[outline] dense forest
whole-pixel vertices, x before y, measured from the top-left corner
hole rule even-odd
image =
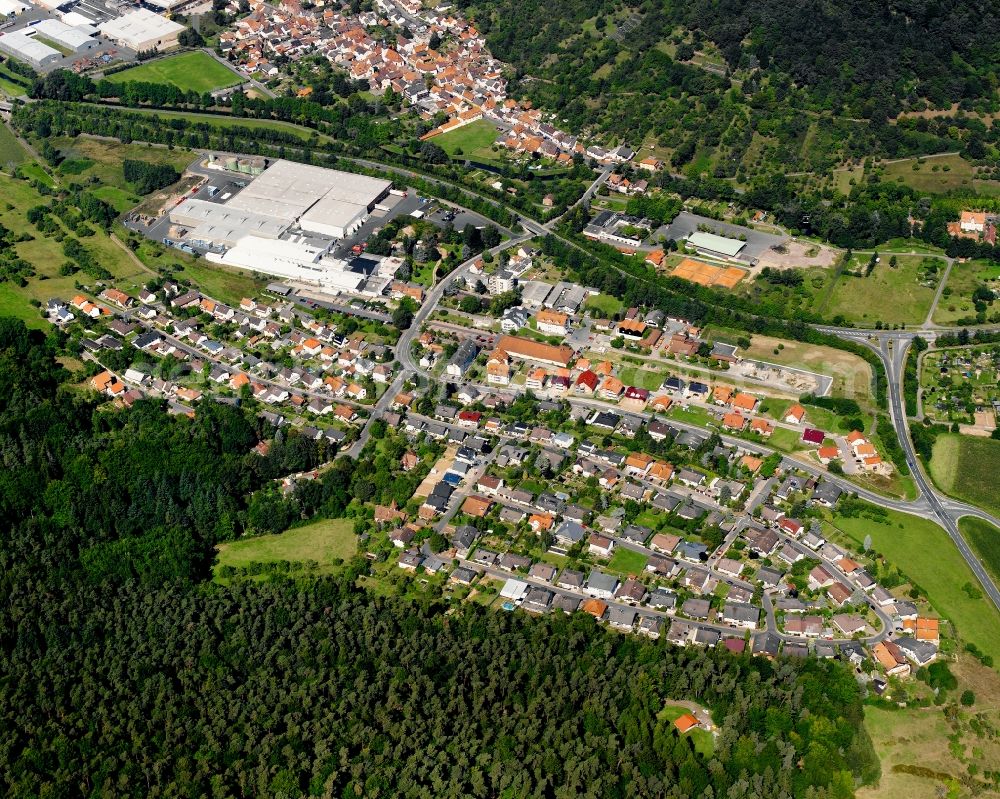
[[[64,796],[493,796],[850,797],[857,783],[877,778],[878,764],[864,730],[858,689],[849,670],[834,662],[736,658],[725,652],[674,649],[665,643],[608,633],[585,616],[536,619],[469,606],[446,615],[443,607],[370,596],[353,585],[365,559],[346,563],[338,577],[293,581],[281,576],[222,587],[205,581],[213,542],[241,533],[249,518],[247,493],[320,453],[282,445],[265,459],[249,450],[261,433],[239,407],[201,404],[194,419],[171,417],[156,402],[139,402],[129,411],[102,409],[53,359],[58,340],[0,318],[0,510],[6,534],[0,541],[0,590],[7,599],[0,614],[0,792],[11,797]],[[669,698],[693,698],[711,707],[720,727],[711,759],[700,754],[657,713]],[[308,512],[337,514],[362,476],[345,458],[324,474]]]
[[[823,172],[842,160],[877,155],[892,157],[957,149],[956,131],[935,131],[912,124],[887,124],[901,111],[954,104],[993,112],[1000,46],[981,21],[996,17],[995,3],[879,3],[874,0],[837,0],[833,2],[704,0],[691,3],[653,2],[626,4],[613,0],[458,0],[486,34],[492,53],[513,66],[518,74],[510,90],[554,112],[573,131],[590,131],[637,145],[649,138],[672,151],[671,161],[677,169],[692,163],[719,177],[747,177],[763,170]]]

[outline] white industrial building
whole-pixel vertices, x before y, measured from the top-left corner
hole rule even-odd
[[[170,211],[170,221],[189,229],[187,240],[201,243],[208,247],[219,245],[230,248],[246,236],[252,235],[268,239],[278,239],[288,228],[288,223],[268,215],[241,210],[230,205],[195,199],[186,199]]]
[[[108,21],[100,25],[100,32],[120,45],[139,52],[147,52],[153,50],[164,50],[178,45],[178,36],[185,27],[145,8],[138,8],[119,17]]]
[[[63,56],[59,51],[35,39],[27,29],[23,29],[6,33],[0,35],[0,51],[28,64],[37,69],[44,69],[59,63]]]
[[[306,243],[292,240],[274,240],[251,235],[243,238],[233,247],[221,255],[209,252],[205,257],[211,262],[227,266],[246,269],[292,281],[315,285],[333,292],[358,292],[367,280],[364,274],[351,271],[347,262],[329,256],[327,251]]]
[[[360,227],[374,207],[389,191],[391,181],[283,160],[275,162],[228,203],[229,207],[286,220],[290,224],[297,221],[302,230],[339,239],[351,234]]]
[[[33,30],[37,36],[40,36],[74,53],[82,53],[99,47],[100,43],[96,36],[97,30],[89,26],[78,27],[70,26],[63,21],[47,18],[30,25],[26,30]]]
[[[6,17],[10,17],[19,15],[28,9],[28,5],[17,0],[0,0],[0,16]]]

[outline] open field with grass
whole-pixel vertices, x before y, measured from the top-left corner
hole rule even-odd
[[[119,188],[134,196],[124,178],[123,163],[126,159],[139,160],[172,166],[182,172],[195,158],[194,152],[181,148],[169,149],[136,143],[124,144],[120,142],[93,138],[85,134],[72,139],[63,137],[51,140],[53,145],[59,150],[62,160],[57,172],[82,184],[89,178],[95,178],[106,186]]]
[[[877,520],[860,516],[851,517],[835,514],[830,525],[824,525],[828,533],[857,549],[862,546],[866,536],[870,535],[873,549],[894,565],[925,593],[934,609],[942,616],[951,620],[962,640],[975,644],[982,651],[1000,662],[1000,642],[995,633],[1000,621],[1000,612],[984,599],[975,577],[943,529],[932,521],[887,509],[885,517]]]
[[[997,286],[996,282],[1000,274],[1000,269],[989,261],[976,259],[963,263],[957,262],[953,264],[939,302],[934,311],[933,320],[936,324],[948,325],[963,324],[975,324],[976,311],[972,295],[980,285],[995,290]],[[995,301],[987,306],[986,317],[1000,310],[1000,305]]]
[[[959,689],[973,689],[977,700],[973,708],[962,708],[955,714],[942,707],[911,707],[886,709],[872,706],[865,707],[865,725],[882,765],[882,776],[877,786],[867,786],[857,791],[858,799],[935,799],[946,796],[953,799],[996,798],[1000,793],[990,788],[979,775],[969,775],[969,766],[1000,762],[1000,744],[985,733],[984,723],[996,729],[998,718],[997,698],[1000,694],[1000,679],[995,672],[978,664],[970,665],[971,658],[966,657],[951,666],[959,681]],[[974,715],[978,717],[979,733],[971,724]]]
[[[1000,441],[990,439],[952,434],[938,436],[935,443],[930,464],[930,473],[936,485],[943,491],[957,498],[982,508],[994,514],[1000,514]]]
[[[240,83],[242,79],[238,74],[204,52],[197,51],[178,54],[151,61],[111,75],[107,79],[114,83],[139,82],[165,84],[173,85],[185,91],[208,92]]]
[[[691,738],[696,751],[706,758],[711,757],[714,751],[714,740],[711,732],[699,727],[690,731],[686,735]],[[690,712],[687,706],[668,704],[658,713],[656,717],[672,723],[682,716]]]
[[[459,161],[467,159],[489,162],[493,162],[501,160],[498,154],[490,149],[498,134],[496,127],[487,120],[481,119],[454,130],[434,137],[431,141],[438,145],[452,158]]]
[[[321,572],[331,572],[338,562],[352,557],[358,548],[351,521],[346,519],[331,519],[318,521],[277,534],[254,537],[219,544],[215,570],[222,566],[245,567],[252,563],[271,563],[281,561],[297,562],[316,561]]]
[[[916,324],[924,321],[934,299],[935,285],[925,285],[929,264],[924,265],[922,257],[898,255],[896,268],[889,267],[889,256],[884,256],[868,277],[856,277],[846,274],[842,275],[831,292],[823,310],[824,316],[832,319],[839,316],[865,326],[871,326],[880,321],[884,324]],[[870,256],[857,255],[849,269],[863,269]],[[943,270],[945,261],[935,258],[933,264]]]
[[[883,165],[883,180],[887,182],[898,182],[922,192],[933,193],[942,193],[957,189],[973,190],[977,193],[991,195],[1000,194],[1000,183],[993,181],[985,181],[974,178],[973,165],[958,154],[933,157],[906,159]]]
[[[584,304],[584,308],[588,310],[598,310],[604,313],[605,317],[610,318],[619,312],[624,307],[622,301],[617,298],[610,295],[602,294],[588,296]]]
[[[833,377],[832,396],[851,398],[863,403],[871,403],[871,368],[867,361],[856,355],[836,348],[762,336],[752,336],[751,347],[744,352],[745,357],[808,370]]]
[[[632,550],[618,544],[615,549],[608,565],[608,569],[623,575],[641,575],[645,568],[648,558],[645,554]]]
[[[985,521],[974,517],[964,517],[958,521],[959,529],[986,569],[994,579],[1000,581],[1000,529]]]
[[[128,108],[129,112],[153,114],[164,119],[184,119],[194,123],[207,124],[212,127],[223,129],[234,127],[240,127],[252,129],[265,129],[278,130],[292,135],[305,142],[315,137],[320,141],[329,141],[329,137],[316,131],[287,122],[276,120],[257,119],[234,117],[222,115],[177,111],[164,111],[156,109],[138,108]]]
[[[30,208],[49,202],[24,181],[0,175],[0,223],[17,234],[26,232],[34,236],[31,241],[19,242],[15,246],[18,255],[34,266],[36,274],[24,288],[8,283],[0,284],[0,313],[13,315],[38,328],[47,325],[41,318],[37,309],[30,304],[33,299],[43,303],[51,297],[69,298],[77,292],[75,286],[77,282],[88,284],[92,280],[82,272],[68,276],[59,276],[59,267],[67,260],[62,250],[62,245],[53,238],[41,235],[36,228],[27,221],[26,214]],[[98,262],[114,275],[116,285],[126,291],[135,291],[148,280],[151,274],[138,265],[103,232],[97,232],[82,240],[83,245],[93,253]]]
[[[21,145],[10,129],[4,124],[0,124],[0,169],[9,173],[13,173],[14,168],[23,163],[28,159],[28,154]]]

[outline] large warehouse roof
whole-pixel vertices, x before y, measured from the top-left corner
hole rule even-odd
[[[323,200],[323,205],[316,213],[330,213],[341,219],[348,214],[347,204],[356,206],[350,218],[362,213],[391,186],[389,181],[279,159],[228,203],[232,207],[286,219],[290,222],[296,220]]]
[[[138,8],[119,17],[108,21],[100,25],[100,32],[113,40],[123,43],[127,46],[131,43],[141,44],[159,39],[167,39],[174,36],[184,29],[183,25],[178,24],[144,8]]]
[[[722,254],[731,257],[736,256],[745,246],[745,242],[700,231],[689,234],[687,241],[692,247],[709,252]]]
[[[244,236],[255,235],[271,239],[277,238],[287,229],[288,223],[270,216],[237,209],[232,206],[198,199],[187,199],[169,211],[170,220],[176,224],[191,228],[190,236],[200,241],[231,245]]]
[[[30,28],[42,36],[53,41],[58,44],[75,51],[88,46],[96,46],[99,42],[93,37],[96,32],[93,28],[76,28],[58,20],[52,19],[42,19]]]
[[[27,10],[28,6],[18,0],[0,0],[0,15],[6,17],[12,14],[19,14]]]
[[[0,35],[0,48],[16,57],[34,64],[40,64],[53,57],[57,59],[62,58],[61,53],[53,48],[33,38],[23,29]]]
[[[323,250],[302,243],[285,240],[272,240],[254,236],[246,236],[223,255],[206,254],[209,261],[246,269],[295,281],[313,283],[338,291],[357,291],[364,283],[365,275],[347,270],[348,264],[341,260],[322,257]]]

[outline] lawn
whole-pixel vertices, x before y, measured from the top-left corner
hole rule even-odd
[[[27,231],[33,238],[29,241],[19,242],[14,246],[18,255],[33,265],[37,274],[22,288],[6,283],[0,285],[0,308],[4,313],[16,316],[37,327],[45,324],[31,304],[32,299],[43,302],[53,297],[68,299],[76,293],[76,283],[90,283],[90,278],[83,272],[62,277],[58,273],[60,265],[66,261],[61,244],[52,237],[42,235],[25,219],[28,209],[49,202],[25,181],[0,175],[0,223],[17,234]],[[140,267],[103,232],[96,233],[82,240],[83,245],[94,254],[97,261],[114,275],[116,285],[126,291],[135,291],[152,276]]]
[[[4,123],[0,127],[0,169],[12,174],[14,169],[28,159],[28,154],[8,127]]]
[[[692,739],[695,750],[705,758],[710,758],[714,751],[714,739],[711,732],[700,727],[692,730],[686,735]],[[689,708],[679,705],[668,704],[658,713],[658,718],[672,723],[682,716],[690,712]]]
[[[1000,531],[990,523],[974,517],[965,517],[960,519],[958,525],[961,532],[985,568],[995,580],[1000,581]]]
[[[109,75],[107,79],[114,83],[137,82],[171,84],[185,91],[208,92],[240,83],[242,79],[238,74],[204,52],[197,51],[184,53],[150,61],[129,69]]]
[[[601,294],[588,296],[584,304],[585,310],[597,310],[603,312],[605,318],[611,318],[624,308],[622,301],[617,298],[610,295]]]
[[[467,159],[482,161],[490,163],[502,160],[491,148],[498,134],[496,127],[488,121],[481,119],[454,130],[434,137],[432,141],[439,146],[452,158],[461,161]]]
[[[103,186],[91,192],[100,199],[112,205],[118,213],[123,213],[134,207],[141,201],[141,197],[131,193],[126,190],[113,186]]]
[[[18,97],[28,93],[28,89],[4,77],[0,77],[0,92],[1,92],[10,97]]]
[[[833,319],[839,316],[862,325],[871,326],[880,321],[884,324],[921,323],[925,320],[935,294],[935,288],[921,284],[919,278],[923,257],[898,255],[896,268],[889,267],[889,256],[884,256],[868,277],[854,277],[844,273],[836,283],[823,310],[824,317]],[[869,256],[856,256],[857,259],[866,263]],[[855,263],[854,267],[863,269],[864,265]],[[944,262],[938,261],[943,268]]]
[[[353,523],[346,518],[318,521],[277,534],[254,537],[219,544],[215,569],[222,566],[244,567],[252,563],[267,563],[281,561],[297,562],[316,561],[323,573],[332,571],[338,560],[346,560],[355,554],[357,547],[357,539],[353,532]]]
[[[930,464],[930,473],[935,483],[946,493],[996,514],[1000,513],[1000,503],[998,499],[1000,484],[1000,442],[992,439],[952,434],[938,436],[935,443]]]
[[[263,276],[255,277],[252,273],[242,270],[238,270],[209,263],[201,259],[187,258],[182,269],[178,274],[193,281],[206,293],[214,298],[231,305],[238,305],[241,299],[259,293],[270,281]]]
[[[649,557],[642,553],[627,548],[619,544],[615,548],[607,569],[623,575],[642,575]]]
[[[625,385],[634,386],[644,388],[650,391],[657,391],[669,374],[669,370],[665,369],[655,371],[638,367],[631,366],[627,367],[622,367],[619,371],[619,377]]]
[[[884,165],[883,181],[888,182],[898,182],[911,187],[921,192],[932,193],[942,193],[957,189],[971,189],[980,194],[1000,194],[996,184],[975,179],[972,164],[956,154],[919,159],[913,158]]]
[[[886,509],[885,519],[875,520],[859,516],[851,517],[834,514],[832,526],[843,533],[854,546],[862,545],[866,536],[871,535],[872,547],[923,590],[936,612],[952,621],[960,637],[1000,661],[1000,642],[995,633],[1000,621],[1000,613],[982,595],[978,582],[943,528],[929,520]]]
[[[863,403],[871,403],[871,368],[867,361],[856,355],[836,348],[762,336],[753,336],[750,348],[745,351],[744,357],[804,369],[833,377],[832,396],[851,398]]]

